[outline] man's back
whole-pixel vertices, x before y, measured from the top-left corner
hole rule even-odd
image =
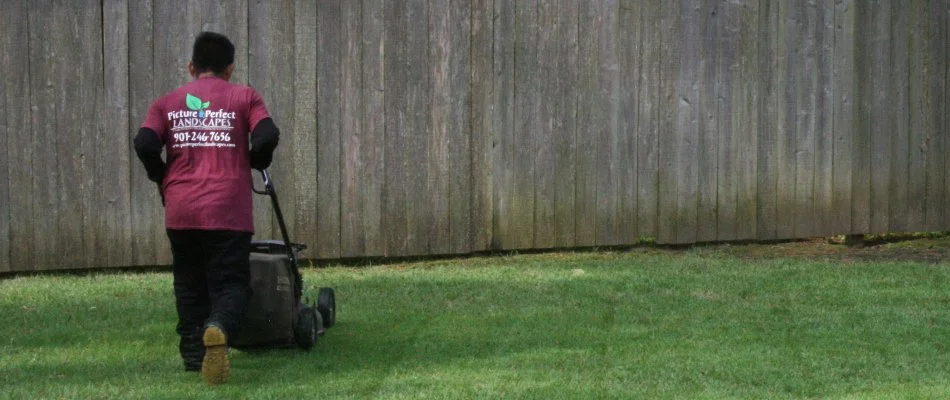
[[[165,210],[166,228],[173,229],[227,230],[253,232],[249,146],[249,132],[262,120],[269,116],[259,96],[253,89],[212,76],[194,80],[163,96],[152,105],[142,126],[153,130],[165,146],[167,169],[162,183],[166,206]]]

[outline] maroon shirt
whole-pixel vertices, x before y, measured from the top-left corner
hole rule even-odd
[[[167,167],[162,185],[165,199],[165,222],[168,229],[229,230],[253,233],[252,197],[249,149],[249,133],[262,120],[270,117],[259,93],[248,87],[230,83],[218,77],[205,77],[188,83],[156,100],[149,109],[142,127],[153,130],[165,146]]]

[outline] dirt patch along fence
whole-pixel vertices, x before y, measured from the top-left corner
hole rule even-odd
[[[436,1],[159,1],[0,1],[0,174],[0,271],[166,264],[170,259],[158,197],[132,153],[131,136],[152,99],[186,81],[190,42],[200,29],[228,34],[239,48],[235,80],[259,89],[284,135],[272,170],[293,237],[311,245],[307,258],[460,254],[491,249],[518,249],[632,244],[644,236],[666,243],[797,238],[833,234],[947,230],[950,226],[950,180],[944,155],[948,150],[948,1],[663,1]],[[278,237],[266,198],[255,203],[258,237]]]

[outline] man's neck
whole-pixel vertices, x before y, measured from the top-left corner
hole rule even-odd
[[[196,79],[200,79],[208,77],[217,77],[217,75],[212,71],[207,71],[209,72],[204,72],[197,75],[199,76],[196,76]]]

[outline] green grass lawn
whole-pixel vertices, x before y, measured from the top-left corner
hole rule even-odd
[[[339,321],[311,352],[288,350],[255,354],[233,351],[231,383],[217,387],[205,386],[197,374],[184,373],[178,356],[170,273],[140,273],[30,276],[0,280],[0,398],[274,398],[355,399],[564,398],[950,398],[950,269],[945,263],[812,261],[781,259],[755,261],[708,249],[676,252],[641,250],[627,252],[527,255],[304,270],[311,296],[319,285],[336,287]]]

